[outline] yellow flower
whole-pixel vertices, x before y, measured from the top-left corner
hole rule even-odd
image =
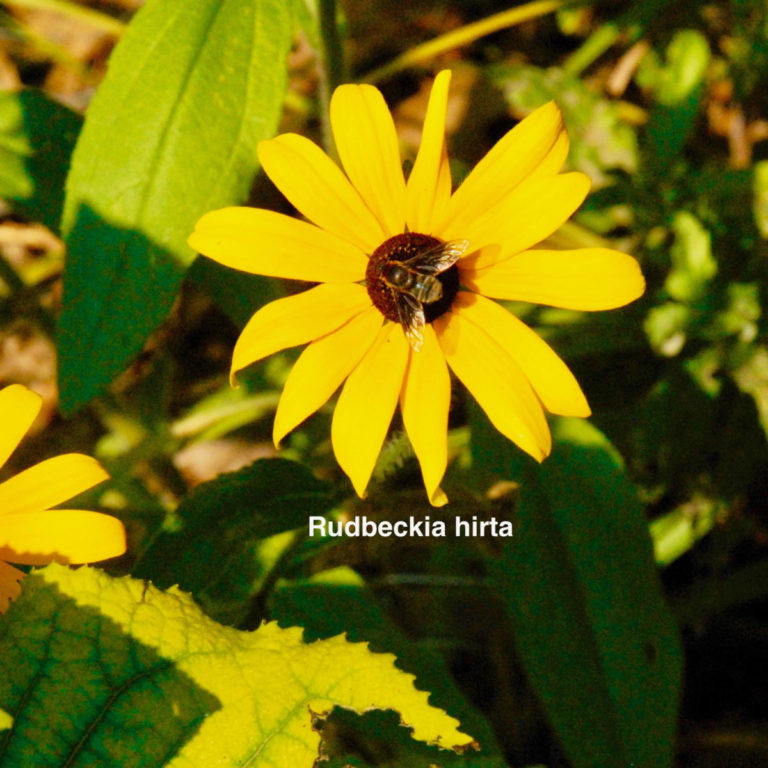
[[[188,243],[199,252],[227,266],[256,274],[321,283],[305,292],[269,303],[256,313],[240,335],[233,353],[232,376],[253,362],[285,348],[310,342],[289,374],[273,423],[275,443],[323,405],[344,382],[333,416],[332,443],[337,459],[360,496],[364,493],[398,402],[432,504],[440,505],[447,500],[440,487],[447,463],[447,427],[451,368],[502,433],[539,461],[548,455],[552,443],[543,408],[559,415],[588,416],[591,412],[576,379],[552,349],[518,319],[489,298],[526,301],[580,310],[602,310],[624,305],[642,294],[645,282],[634,258],[604,247],[562,251],[531,249],[562,225],[583,201],[591,183],[582,173],[559,173],[570,147],[559,110],[554,103],[545,104],[506,134],[488,153],[453,194],[445,145],[445,119],[450,71],[437,75],[430,96],[419,152],[406,183],[403,175],[395,126],[380,91],[369,85],[341,85],[332,96],[330,117],[335,141],[345,173],[310,140],[291,133],[260,143],[258,155],[265,172],[309,223],[267,210],[236,206],[203,215]]]
[[[49,509],[109,478],[96,460],[82,454],[65,454],[39,463],[0,484],[0,613],[6,610],[10,601],[20,594],[20,582],[25,573],[8,564],[42,565],[52,562],[75,564],[92,562],[120,555],[125,551],[125,535],[122,523],[111,516],[90,511]],[[0,468],[4,464],[32,424],[41,408],[42,398],[19,384],[0,389]]]

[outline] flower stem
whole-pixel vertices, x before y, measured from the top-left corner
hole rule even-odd
[[[467,45],[482,37],[495,32],[550,13],[560,8],[563,4],[563,0],[535,0],[524,5],[515,7],[449,32],[410,49],[386,64],[374,70],[363,78],[364,82],[373,83],[379,82],[394,74],[417,64],[422,63],[450,50]]]
[[[319,76],[319,94],[321,105],[321,117],[323,144],[329,156],[336,158],[335,146],[333,141],[330,123],[330,98],[335,88],[347,80],[344,55],[339,30],[336,0],[318,0],[320,43],[318,72]]]
[[[612,23],[607,23],[590,35],[584,43],[565,60],[563,67],[565,72],[575,77],[579,75],[614,44],[622,34],[619,27]]]

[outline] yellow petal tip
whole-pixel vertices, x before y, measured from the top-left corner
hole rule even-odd
[[[429,499],[429,503],[434,507],[442,507],[448,504],[449,500],[442,488],[438,487],[431,495]]]

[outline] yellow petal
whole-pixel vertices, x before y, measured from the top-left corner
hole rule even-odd
[[[431,91],[419,150],[407,183],[407,206],[406,215],[408,226],[411,231],[428,234],[432,232],[433,222],[433,211],[442,214],[450,196],[450,173],[447,177],[442,169],[447,158],[445,144],[445,126],[448,92],[451,74],[450,70],[443,70],[436,77]]]
[[[340,395],[334,414],[331,433],[333,448],[339,464],[350,478],[358,495],[363,496],[388,430],[401,388],[409,351],[408,343],[400,325],[395,323],[387,323],[380,331],[368,352],[348,378]]]
[[[205,214],[197,223],[195,231],[188,239],[189,245],[200,253],[228,267],[260,275],[316,282],[354,282],[363,279],[367,263],[366,255],[358,247],[339,237],[300,220],[264,209],[241,207],[230,207]]]
[[[256,361],[281,350],[309,342],[335,330],[361,311],[371,306],[371,301],[365,288],[356,284],[327,283],[317,286],[301,293],[271,302],[257,311],[245,327],[237,341],[233,352],[231,376]]]
[[[538,461],[543,460],[551,451],[551,435],[540,404],[528,381],[512,357],[488,334],[464,315],[459,308],[438,318],[433,324],[440,344],[448,364],[470,392],[498,430]]]
[[[258,147],[259,160],[268,176],[291,203],[307,218],[318,226],[354,244],[366,253],[372,253],[384,239],[381,226],[336,164],[314,142],[296,134],[288,133],[260,143]]]
[[[401,407],[404,425],[419,462],[427,493],[431,503],[436,506],[441,506],[448,501],[439,486],[445,472],[447,463],[447,435],[450,400],[450,378],[445,360],[431,324],[424,327],[423,348],[418,352],[411,352],[401,398]]]
[[[397,137],[392,117],[380,92],[374,86],[345,84],[335,90],[331,100],[330,117],[337,150],[346,173],[370,209],[382,225],[386,238],[403,232],[405,221],[405,182],[403,177]]]
[[[17,599],[21,592],[21,587],[20,583],[25,575],[22,571],[0,560],[0,614],[5,613],[7,610],[11,601]]]
[[[0,468],[4,464],[32,425],[42,406],[42,398],[22,385],[14,384],[0,390]]]
[[[588,248],[562,251],[544,250],[532,250],[523,252],[473,273],[469,271],[461,273],[463,282],[475,291],[490,297],[530,302],[577,310],[604,310],[622,306],[641,296],[645,288],[645,282],[637,261],[629,255],[607,248]]]
[[[558,136],[551,148],[544,158],[531,173],[528,178],[533,178],[547,176],[554,176],[560,172],[568,156],[570,147],[570,140],[567,132],[564,129]]]
[[[549,102],[532,113],[501,138],[470,173],[451,198],[439,228],[450,227],[451,232],[464,230],[474,221],[499,202],[546,161],[545,172],[556,173],[567,155],[568,143],[560,111],[555,102]]]
[[[277,447],[284,436],[322,406],[331,396],[355,367],[374,341],[384,319],[378,310],[372,307],[359,314],[337,330],[311,343],[302,353],[295,364],[285,384],[275,417],[273,432],[273,439]]]
[[[546,342],[517,318],[498,304],[475,294],[460,291],[454,303],[454,308],[459,307],[462,315],[480,327],[512,356],[524,373],[547,410],[558,415],[588,417],[591,412],[581,388],[572,373]]]
[[[473,250],[492,244],[500,245],[500,259],[531,247],[547,237],[564,223],[582,203],[590,188],[590,179],[584,174],[575,172],[553,176],[535,176],[520,184],[499,203],[460,230],[451,222],[446,229],[446,239],[462,238],[469,239]],[[471,261],[472,255],[466,257]]]
[[[90,511],[57,509],[31,513],[4,515],[0,529],[0,559],[26,565],[42,565],[53,561],[65,564],[79,564],[103,560],[123,554],[126,548],[124,527],[121,522],[112,516]]]
[[[71,453],[45,460],[29,468],[0,484],[0,527],[5,526],[5,515],[41,511],[66,501],[110,477],[95,459],[81,454]]]

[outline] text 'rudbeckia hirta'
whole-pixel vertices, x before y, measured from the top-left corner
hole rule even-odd
[[[11,600],[18,596],[23,572],[8,564],[42,565],[52,562],[75,564],[93,562],[121,555],[126,549],[123,524],[111,516],[91,511],[49,508],[61,503],[107,479],[108,475],[95,459],[75,453],[58,456],[41,462],[0,483],[0,612],[4,612]],[[33,423],[41,408],[42,398],[20,385],[12,385],[0,390],[0,467],[4,464]]]
[[[311,141],[297,134],[284,134],[259,144],[258,155],[265,173],[310,223],[264,209],[230,207],[203,215],[188,243],[199,252],[227,266],[256,274],[321,283],[305,292],[269,303],[256,313],[240,335],[233,353],[232,375],[257,360],[285,348],[310,342],[290,372],[273,423],[275,443],[319,408],[344,384],[331,422],[334,453],[360,496],[364,493],[398,402],[432,504],[446,503],[440,484],[447,464],[447,425],[450,395],[449,367],[470,391],[498,430],[539,461],[548,455],[552,442],[543,409],[560,415],[587,416],[591,413],[580,387],[567,367],[545,342],[493,299],[518,300],[580,310],[619,308],[642,294],[645,282],[635,259],[604,247],[560,251],[531,249],[562,225],[584,200],[591,182],[583,173],[559,173],[570,146],[558,107],[548,102],[512,129],[489,151],[453,194],[445,144],[445,121],[450,71],[437,75],[430,96],[419,152],[406,182],[403,174],[394,122],[380,92],[370,85],[341,85],[332,96],[330,119],[343,171]]]

